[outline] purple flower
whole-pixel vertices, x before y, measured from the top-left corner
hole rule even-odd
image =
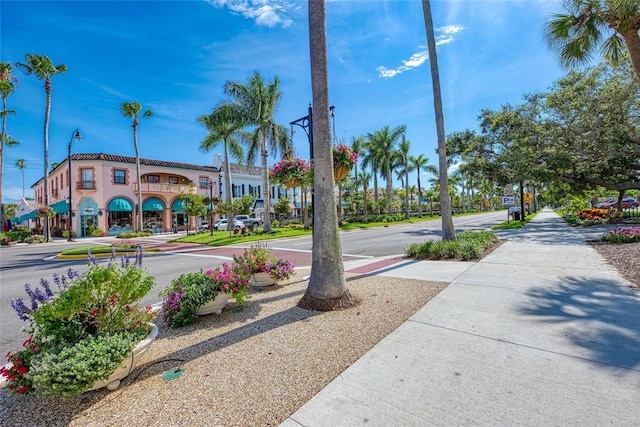
[[[21,298],[17,298],[12,300],[11,303],[12,308],[16,311],[18,315],[21,320],[26,321],[30,318],[28,318],[27,314],[31,312],[26,306]]]

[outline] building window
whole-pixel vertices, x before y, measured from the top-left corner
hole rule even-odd
[[[126,184],[126,171],[124,170],[116,170],[118,169],[114,170],[114,184]]]
[[[81,187],[83,189],[94,189],[93,169],[81,169],[81,178],[82,176]]]
[[[178,177],[176,176],[169,176],[169,183],[172,184],[178,184]]]
[[[234,198],[241,197],[241,187],[238,185],[232,185],[232,194]]]
[[[199,186],[201,189],[205,189],[208,188],[208,184],[209,180],[208,177],[201,177],[203,176],[199,177]]]
[[[146,175],[146,181],[149,183],[159,183],[160,181],[160,179],[158,175]]]

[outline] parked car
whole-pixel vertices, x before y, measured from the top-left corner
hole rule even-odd
[[[204,231],[209,230],[209,223],[206,221],[202,221],[198,229],[200,231]]]
[[[227,229],[227,223],[228,225],[227,219],[221,219],[216,222],[214,226],[214,229],[218,231],[226,231]],[[241,229],[245,227],[244,223],[240,221],[235,221],[235,219],[233,223],[234,229]]]
[[[622,209],[625,209],[636,208],[640,206],[640,201],[639,203],[636,199],[630,198],[624,198],[622,201]],[[612,200],[614,201],[608,201],[602,204],[602,208],[608,209],[609,208],[615,208],[617,205],[617,199]]]
[[[263,223],[262,219],[260,218],[254,218],[247,215],[238,215],[234,217],[234,220],[244,222],[245,226],[252,225],[255,227],[261,227]]]
[[[612,205],[615,205],[617,199],[613,198],[609,199],[608,199],[603,202],[598,203],[594,206],[597,208],[607,208]]]

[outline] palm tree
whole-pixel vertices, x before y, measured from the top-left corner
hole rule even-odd
[[[16,77],[12,74],[12,65],[8,62],[0,62],[0,96],[2,100],[2,111],[0,111],[0,115],[2,118],[2,132],[0,136],[0,223],[4,224],[4,220],[5,216],[4,212],[3,193],[2,188],[4,164],[4,148],[7,146],[11,147],[20,144],[6,133],[6,122],[7,116],[15,114],[15,110],[8,110],[6,99],[9,95],[13,93],[15,85],[18,81]]]
[[[364,145],[364,154],[362,163],[363,167],[370,167],[372,172],[374,197],[374,207],[377,214],[380,214],[378,199],[379,199],[378,184],[378,177],[379,163],[383,155],[380,155],[379,151],[373,140],[370,138],[375,134],[369,133],[367,135],[367,139]]]
[[[364,217],[363,219],[364,223],[368,223],[368,193],[369,183],[371,179],[371,175],[366,170],[362,170],[360,174],[360,184],[363,188],[363,209]]]
[[[227,81],[224,88],[225,93],[231,97],[230,108],[237,112],[239,118],[247,125],[256,126],[248,141],[247,164],[254,164],[258,153],[260,153],[265,213],[263,232],[268,233],[272,231],[270,213],[271,209],[270,198],[270,190],[268,160],[269,148],[273,156],[279,153],[289,153],[293,152],[289,135],[287,128],[274,122],[274,116],[281,98],[281,93],[279,89],[279,80],[277,76],[271,82],[265,82],[259,72],[255,71],[246,84]]]
[[[392,157],[391,153],[395,152],[397,143],[406,131],[406,125],[400,125],[392,129],[387,125],[372,134],[370,132],[367,136],[373,147],[381,175],[383,176],[386,182],[387,210],[387,214],[392,213],[392,201],[393,187],[392,174],[394,166],[392,162]]]
[[[431,172],[435,175],[437,171],[435,167],[431,165],[428,165],[429,160],[424,154],[420,154],[417,156],[410,156],[410,170],[413,171],[413,170],[417,171],[417,187],[419,202],[418,206],[419,212],[419,216],[422,217],[422,202],[423,198],[420,175],[421,175],[423,169]]]
[[[25,54],[25,63],[16,63],[16,67],[22,69],[26,75],[34,75],[39,80],[45,80],[44,88],[46,95],[46,106],[44,124],[44,194],[43,203],[45,207],[49,206],[48,196],[49,188],[48,141],[48,132],[51,104],[51,77],[57,74],[66,72],[68,67],[64,64],[54,65],[50,58],[46,55],[34,54]],[[44,216],[44,233],[46,242],[51,241],[51,235],[48,218]]]
[[[141,182],[140,161],[139,148],[137,136],[137,128],[139,124],[138,118],[142,108],[141,104],[136,101],[131,102],[123,102],[120,106],[121,114],[126,118],[132,118],[133,139],[136,159],[137,191],[137,212],[136,231],[142,231],[143,226],[142,225],[143,218],[142,213],[142,189]],[[153,116],[153,112],[150,110],[146,110],[141,117],[148,118]]]
[[[455,241],[456,239],[448,191],[447,178],[447,165],[446,144],[441,92],[433,23],[430,4],[430,0],[422,0],[423,10],[427,40],[434,98],[434,107],[436,123],[438,143],[439,167],[440,195],[442,222],[442,232],[444,241]]]
[[[19,168],[21,170],[22,174],[22,197],[24,200],[25,196],[24,179],[24,169],[25,169],[27,165],[25,159],[18,159],[16,162],[15,166]]]
[[[364,153],[364,149],[365,139],[364,135],[361,135],[357,137],[352,137],[351,144],[351,149],[360,157]],[[354,176],[356,184],[356,190],[357,192],[358,178],[358,162],[356,162],[354,166]]]
[[[406,140],[404,133],[402,139],[395,154],[397,158],[398,169],[398,173],[403,177],[405,193],[404,195],[405,201],[405,218],[408,219],[410,218],[409,199],[409,180],[408,176],[410,171],[410,157],[409,153],[410,149],[410,142]]]
[[[243,127],[242,121],[237,118],[229,105],[225,104],[221,104],[209,115],[202,115],[196,120],[206,128],[209,132],[200,145],[200,151],[204,152],[208,152],[214,149],[222,140],[224,155],[224,172],[226,203],[233,203],[232,185],[229,158],[229,152],[237,160],[243,159],[244,155],[244,151],[239,141],[240,131]],[[229,222],[230,228],[233,224]]]
[[[314,155],[314,204],[313,209],[314,225],[311,276],[305,294],[298,304],[302,308],[325,311],[351,307],[358,304],[358,300],[350,294],[346,282],[334,197],[333,152],[329,105],[325,0],[308,1],[311,74],[312,79],[313,109],[315,113],[313,127]]]
[[[557,54],[562,65],[566,67],[572,67],[588,62],[594,52],[598,49],[605,59],[616,67],[628,53],[637,77],[640,78],[640,5],[638,0],[563,0],[563,6],[567,13],[551,15],[551,19],[544,25],[543,32],[548,44]]]

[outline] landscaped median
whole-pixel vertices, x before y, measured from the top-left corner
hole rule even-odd
[[[141,245],[126,243],[120,243],[120,244],[86,247],[76,248],[63,251],[55,256],[58,259],[84,259],[92,256],[97,258],[106,257],[114,258],[124,256],[135,256],[137,250]],[[143,248],[143,252],[146,254],[160,252],[160,249],[156,248]]]

